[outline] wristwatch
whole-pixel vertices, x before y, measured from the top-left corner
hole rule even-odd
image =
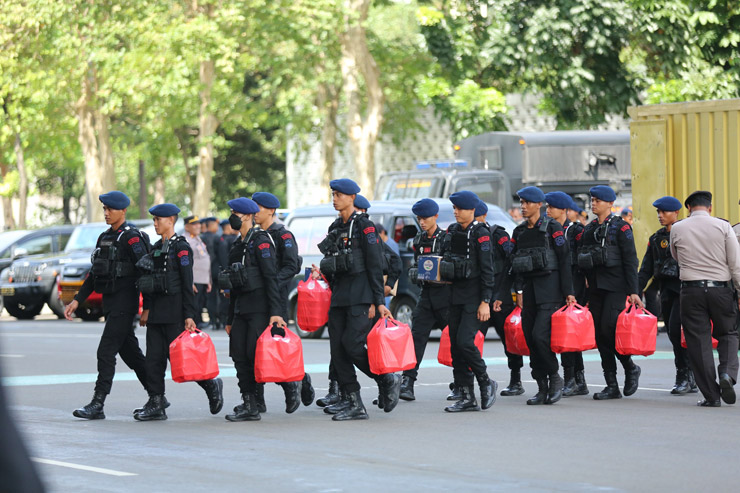
[[[490,298],[485,298],[487,299],[484,299],[480,302],[483,303],[490,304],[491,301]]]

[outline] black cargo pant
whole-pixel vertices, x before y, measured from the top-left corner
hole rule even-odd
[[[505,321],[514,309],[517,306],[512,302],[508,302],[505,300],[500,312],[495,312],[491,306],[491,322],[503,345],[505,354],[507,358],[508,367],[510,370],[519,371],[523,366],[523,356],[508,352],[506,342],[504,327]],[[486,335],[488,330],[489,322],[483,322],[481,331]]]
[[[589,291],[589,309],[593,316],[595,328],[595,337],[601,360],[603,372],[617,372],[616,360],[618,359],[626,370],[632,369],[634,365],[631,356],[620,355],[615,348],[615,338],[617,322],[619,315],[625,308],[626,293],[609,291],[596,288]]]
[[[206,306],[208,293],[207,292],[208,284],[195,284],[197,291],[194,296],[195,300],[195,305],[196,311],[194,319],[195,325],[201,325],[203,321],[202,318],[202,314],[203,310]]]
[[[107,314],[106,321],[97,351],[97,360],[98,376],[95,387],[95,392],[106,394],[110,393],[115,372],[116,356],[119,355],[126,365],[134,371],[145,389],[147,388],[147,375],[144,355],[140,349],[139,342],[135,334],[133,325],[136,313],[121,311],[112,311]]]
[[[451,304],[449,310],[449,330],[454,382],[458,386],[470,386],[474,384],[474,377],[481,378],[487,375],[487,367],[475,343],[475,337],[481,326],[481,322],[477,318],[478,303],[470,304]]]
[[[163,395],[165,392],[165,373],[169,356],[169,345],[184,331],[184,322],[170,324],[151,323],[147,324],[147,340],[146,357],[147,387],[150,396],[157,395]],[[198,385],[205,389],[208,388],[209,384],[213,380],[205,380],[203,381],[197,381]]]
[[[673,348],[674,356],[674,362],[677,370],[685,370],[689,369],[689,361],[687,349],[681,346],[681,314],[680,293],[669,290],[662,290],[660,294],[661,309],[666,330]]]
[[[535,281],[528,281],[524,288],[522,312],[522,330],[530,352],[530,363],[532,378],[541,379],[558,372],[559,366],[557,358],[551,348],[551,316],[563,304],[556,302],[538,303],[531,283]]]
[[[717,380],[717,369],[720,373],[727,373],[733,381],[737,382],[738,368],[738,333],[736,328],[737,312],[737,304],[732,289],[728,287],[707,288],[703,287],[682,287],[680,295],[680,311],[686,339],[689,359],[695,376],[697,385],[707,400],[715,401],[720,399],[720,390]],[[711,338],[712,338],[712,323],[714,324],[713,335],[718,341],[719,368],[715,369]]]
[[[331,354],[330,377],[332,373],[331,366],[333,366],[333,373],[342,389],[346,392],[358,392],[361,387],[357,379],[355,367],[370,377],[377,380],[378,375],[373,374],[370,370],[366,346],[367,336],[370,331],[372,322],[368,317],[369,304],[358,304],[349,306],[331,307],[329,311],[329,319],[328,324]]]
[[[246,314],[236,314],[232,323],[229,341],[230,354],[235,366],[239,389],[241,394],[250,393],[255,393],[257,386],[255,378],[255,355],[258,338],[268,326],[270,317],[266,311]]]
[[[212,288],[211,292],[206,294],[206,307],[209,317],[209,321],[215,330],[222,321],[220,320],[219,301],[218,282],[217,275],[212,276]]]
[[[428,298],[422,297],[413,312],[412,325],[411,329],[417,363],[416,367],[412,369],[404,371],[403,375],[415,380],[417,379],[419,367],[422,361],[431,331],[435,329],[444,329],[448,322],[448,314],[449,310],[448,306],[438,307],[433,306]]]

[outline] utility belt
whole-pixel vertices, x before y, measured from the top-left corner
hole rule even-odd
[[[175,272],[158,270],[142,275],[136,282],[137,287],[142,294],[154,294],[175,295],[182,293],[182,284],[179,272]]]
[[[617,245],[588,245],[580,247],[578,255],[578,266],[584,270],[591,270],[599,266],[608,267],[616,267],[621,266],[622,262],[621,253]]]
[[[552,249],[544,247],[536,247],[534,248],[526,248],[518,249],[512,256],[512,272],[519,274],[543,272],[556,271],[559,267],[558,260],[556,254]]]
[[[366,271],[364,258],[362,254],[362,250],[345,249],[333,254],[325,256],[320,262],[320,269],[322,273],[330,275],[341,274],[358,274]]]
[[[479,274],[474,275],[473,262],[471,258],[452,257],[446,256],[440,263],[440,273],[443,280],[448,281],[471,279],[478,276]]]
[[[264,287],[262,276],[257,266],[246,266],[242,263],[236,262],[226,269],[222,270],[218,275],[218,286],[220,290],[234,290],[247,292],[256,290]]]

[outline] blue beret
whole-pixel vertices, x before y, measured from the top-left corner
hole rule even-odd
[[[533,186],[529,186],[521,189],[516,192],[519,198],[529,202],[545,202],[545,195],[542,190],[537,187]]]
[[[357,183],[350,179],[346,178],[330,180],[330,187],[331,189],[347,195],[358,194],[361,190]]]
[[[180,213],[180,209],[176,205],[169,203],[163,203],[152,207],[148,210],[151,215],[159,217],[169,217],[174,216]]]
[[[590,196],[594,197],[603,201],[612,202],[616,201],[616,195],[614,191],[611,187],[604,185],[598,185],[590,188]]]
[[[424,198],[416,202],[412,207],[412,212],[417,216],[424,218],[431,217],[437,215],[439,211],[439,206],[436,201],[428,198]]]
[[[259,212],[259,207],[256,202],[251,199],[243,197],[238,198],[230,200],[226,203],[233,211],[244,214],[254,214]]]
[[[274,195],[270,193],[266,192],[257,192],[253,194],[252,199],[253,201],[262,206],[269,209],[276,209],[280,208],[280,202],[278,198]]]
[[[479,200],[479,202],[476,207],[474,213],[475,217],[486,215],[488,212],[488,208],[486,204],[481,200]]]
[[[99,195],[99,199],[101,203],[108,207],[112,209],[121,210],[125,209],[129,206],[130,202],[129,197],[125,194],[119,191],[112,191]]]
[[[545,202],[552,207],[559,209],[567,209],[572,208],[573,204],[573,199],[567,194],[563,192],[559,191],[545,193]]]
[[[475,210],[480,200],[478,196],[474,193],[470,191],[460,191],[454,193],[450,195],[449,199],[457,208],[465,210]]]
[[[357,194],[355,199],[354,202],[354,207],[361,209],[367,210],[372,206],[369,202],[363,195]]]
[[[672,212],[681,210],[681,201],[674,197],[669,195],[660,198],[653,203],[653,207],[662,211],[668,211]]]
[[[219,223],[221,227],[225,226],[229,224],[229,220],[228,219],[225,219],[221,220],[220,223]]]
[[[204,224],[217,221],[217,218],[213,216],[210,216],[200,219],[200,221],[203,225]]]

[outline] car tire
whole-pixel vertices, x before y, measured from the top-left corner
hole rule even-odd
[[[399,297],[394,297],[391,302],[390,308],[393,318],[411,327],[412,325],[413,312],[416,306],[416,304],[412,298],[408,296],[403,296]]]
[[[79,318],[84,321],[91,322],[95,322],[99,321],[103,314],[101,309],[93,307],[79,307],[75,312],[75,316]]]
[[[47,303],[48,306],[55,315],[60,319],[64,319],[64,311],[65,307],[64,304],[59,296],[58,287],[58,280],[53,285]]]
[[[320,328],[316,331],[311,332],[305,331],[300,328],[297,323],[297,297],[290,301],[291,312],[290,310],[291,315],[289,323],[301,339],[320,339],[324,333],[325,327]]]
[[[5,308],[9,314],[19,320],[31,320],[35,318],[41,311],[43,307],[43,303],[38,305],[23,305],[13,302],[9,303],[5,302]]]

